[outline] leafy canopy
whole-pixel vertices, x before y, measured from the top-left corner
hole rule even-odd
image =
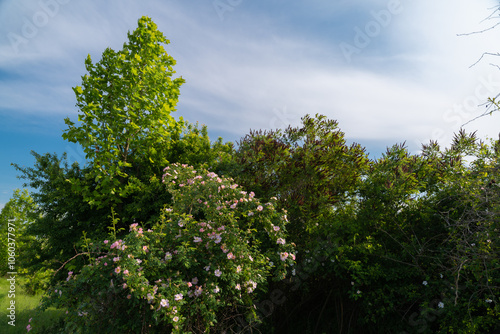
[[[93,64],[89,54],[85,62],[88,73],[82,77],[82,85],[73,88],[77,101],[76,105],[80,111],[77,125],[66,117],[65,122],[68,126],[63,135],[64,139],[82,145],[87,158],[94,167],[88,177],[93,178],[97,184],[94,190],[87,188],[81,189],[90,203],[102,207],[111,202],[120,203],[120,197],[126,197],[132,190],[125,180],[133,174],[138,175],[145,172],[151,165],[164,166],[171,137],[180,135],[184,127],[182,119],[176,121],[171,115],[175,110],[183,78],[172,78],[175,60],[167,54],[163,46],[169,42],[149,17],[142,17],[138,23],[138,28],[133,32],[128,34],[128,42],[124,44],[123,49],[117,52],[109,48],[105,50],[100,61]]]

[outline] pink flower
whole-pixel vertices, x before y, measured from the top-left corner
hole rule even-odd
[[[180,294],[176,294],[175,296],[175,300],[178,301],[183,299],[183,295],[179,293]]]
[[[123,274],[126,275],[130,274],[129,273],[129,271],[128,270],[124,270]]]
[[[143,250],[146,252],[148,252],[148,247],[147,246],[143,246]]]
[[[198,237],[194,237],[194,242],[197,243],[201,242],[202,240],[202,238]]]
[[[108,240],[104,240],[104,244],[108,244],[109,241]]]
[[[196,277],[192,279],[192,283],[195,284],[199,283],[198,282],[198,278]]]
[[[168,307],[169,305],[169,301],[166,299],[162,299],[160,303],[161,307]]]
[[[282,238],[278,238],[277,240],[277,244],[281,244],[284,245],[285,244],[285,240]]]
[[[219,269],[216,269],[214,273],[216,275],[214,276],[220,277],[222,273]]]
[[[235,259],[235,257],[232,252],[231,252],[227,254],[227,258],[230,259]]]
[[[280,254],[280,257],[281,261],[285,261],[288,257],[290,255],[286,252],[284,252]]]
[[[120,273],[121,269],[120,267],[116,267],[114,271],[116,272],[114,273],[118,273],[116,274]]]
[[[280,227],[278,226],[273,226],[274,231],[276,231],[276,232],[280,230]]]
[[[26,328],[28,332],[32,329],[31,325],[29,324]]]
[[[257,208],[257,211],[262,211],[263,209],[263,208],[260,204]]]
[[[193,284],[191,282],[187,282],[187,286],[190,287],[192,287]]]

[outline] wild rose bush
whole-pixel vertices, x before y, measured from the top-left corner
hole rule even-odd
[[[102,332],[121,330],[125,332],[153,332],[171,329],[173,333],[202,332],[231,327],[231,323],[222,319],[232,319],[241,314],[254,321],[258,320],[253,306],[259,292],[265,292],[268,279],[280,280],[286,277],[287,272],[294,263],[295,258],[293,245],[286,242],[286,214],[275,209],[275,198],[268,203],[261,203],[252,192],[248,193],[231,181],[207,170],[197,171],[190,166],[174,164],[164,169],[163,181],[172,197],[172,204],[163,210],[160,221],[147,230],[136,223],[130,225],[130,231],[123,239],[107,240],[90,245],[89,253],[98,254],[78,275],[69,271],[67,281],[51,289],[48,297],[44,299],[43,308],[54,306],[68,309],[67,330],[83,332],[86,327],[92,332],[98,329]]]

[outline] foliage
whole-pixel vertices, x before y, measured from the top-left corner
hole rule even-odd
[[[95,180],[95,186],[91,187],[74,179],[74,186],[83,193],[86,202],[99,208],[115,206],[136,190],[136,177],[139,181],[141,174],[152,175],[151,166],[163,166],[167,163],[166,154],[170,148],[171,137],[180,134],[184,126],[182,120],[176,121],[171,115],[177,104],[180,86],[185,81],[181,78],[172,79],[174,59],[167,54],[163,46],[169,42],[149,17],[142,17],[138,23],[138,28],[133,32],[128,34],[128,43],[125,43],[122,50],[117,52],[109,48],[105,50],[100,61],[94,65],[89,55],[84,63],[89,74],[82,77],[82,85],[74,88],[79,110],[78,125],[66,118],[65,122],[68,126],[63,135],[64,139],[81,145],[93,168],[84,177]]]
[[[242,139],[235,154],[233,175],[243,186],[255,189],[257,196],[267,199],[276,196],[280,207],[286,209],[289,213],[291,224],[289,229],[294,241],[307,249],[310,242],[316,243],[316,237],[324,234],[332,208],[341,206],[350,199],[349,194],[355,189],[360,177],[367,166],[368,160],[363,148],[359,144],[346,145],[343,132],[338,129],[338,123],[321,115],[312,118],[307,114],[302,120],[303,126],[295,128],[290,127],[283,131],[279,130],[266,132],[254,131]]]
[[[498,151],[498,142],[489,146],[462,132],[457,135],[451,147],[442,151],[436,143],[424,146],[421,154],[411,155],[403,145],[393,145],[379,160],[367,162],[360,148],[328,144],[333,129],[326,130],[317,124],[337,124],[320,118],[315,120],[305,117],[304,128],[285,132],[253,133],[242,140],[235,158],[235,178],[242,184],[249,184],[262,196],[276,196],[280,207],[288,208],[290,221],[290,239],[298,244],[298,268],[305,268],[311,262],[316,265],[314,270],[303,271],[290,281],[291,285],[276,285],[280,289],[288,289],[286,303],[276,310],[269,319],[267,330],[289,333],[324,330],[339,332],[447,332],[463,328],[471,332],[483,332],[493,329],[498,321],[497,297],[499,252],[492,236],[498,234]],[[332,314],[336,319],[325,320],[324,314]],[[337,156],[331,147],[338,147]],[[305,137],[292,136],[307,133]],[[288,315],[292,307],[294,314]]]
[[[37,204],[33,211],[35,217],[32,223],[27,227],[26,234],[37,240],[30,245],[30,251],[35,254],[29,261],[29,270],[31,275],[36,275],[37,271],[50,269],[55,270],[75,254],[75,249],[79,244],[79,239],[84,231],[88,232],[88,237],[96,237],[107,233],[106,225],[102,223],[102,217],[107,217],[109,213],[107,209],[91,209],[90,205],[85,202],[82,193],[74,191],[67,179],[84,179],[85,169],[81,170],[78,164],[69,165],[64,153],[60,158],[55,154],[46,154],[42,155],[32,152],[36,160],[34,167],[21,167],[14,164],[17,170],[23,173],[22,178],[27,181],[25,185],[38,191],[32,193],[33,201]],[[84,263],[77,259],[69,265],[80,266]]]
[[[293,246],[286,242],[286,215],[275,210],[273,202],[263,203],[231,181],[206,170],[197,171],[186,165],[175,164],[166,168],[164,179],[167,189],[173,195],[173,204],[164,208],[161,219],[151,229],[145,230],[136,223],[130,226],[130,232],[122,239],[114,239],[90,244],[86,253],[92,262],[77,273],[69,272],[66,282],[51,290],[50,296],[45,300],[44,307],[52,305],[68,308],[67,332],[84,332],[85,327],[104,332],[122,330],[126,332],[146,332],[150,330],[146,324],[151,324],[153,330],[169,323],[175,333],[202,332],[216,326],[221,329],[231,325],[226,319],[243,312],[250,317],[255,317],[252,306],[257,292],[265,290],[268,278],[283,279],[289,266],[294,264]]]
[[[26,181],[25,185],[37,190],[33,195],[38,215],[26,232],[40,242],[30,248],[37,254],[30,263],[32,276],[39,270],[57,270],[65,262],[72,259],[67,265],[72,270],[78,270],[85,263],[78,257],[73,259],[81,245],[81,236],[85,233],[89,239],[102,239],[107,233],[112,212],[117,221],[117,230],[123,229],[136,220],[148,227],[158,220],[162,206],[171,200],[170,195],[163,190],[161,181],[162,169],[166,162],[181,162],[213,169],[228,160],[232,151],[232,144],[222,142],[221,138],[212,143],[209,139],[206,126],[174,120],[171,114],[175,109],[182,79],[172,79],[174,60],[167,55],[162,45],[168,42],[149,18],[144,17],[139,20],[139,26],[133,33],[129,33],[129,40],[121,51],[106,50],[100,62],[93,65],[89,57],[86,61],[87,74],[82,79],[82,85],[74,88],[80,113],[77,125],[66,118],[67,128],[63,136],[66,140],[82,144],[88,163],[84,166],[67,161],[66,155],[32,153],[35,158],[35,166],[26,168],[13,164]],[[57,273],[55,280],[65,279]]]
[[[477,141],[474,136],[462,132],[457,135],[451,148],[443,151],[434,143],[424,147],[421,155],[410,155],[403,146],[395,145],[373,164],[359,188],[355,214],[349,210],[338,216],[330,231],[334,256],[328,268],[337,281],[351,281],[351,286],[344,290],[348,299],[356,301],[347,315],[355,314],[364,331],[374,332],[447,333],[454,330],[475,333],[493,330],[500,314],[494,302],[497,298],[499,251],[492,236],[498,233],[498,188],[491,186],[492,179],[498,178],[498,159],[492,149]],[[470,164],[464,157],[475,158]],[[381,325],[381,332],[372,329]]]
[[[33,244],[37,243],[37,240],[26,233],[26,229],[31,225],[36,217],[33,213],[35,211],[36,205],[29,193],[26,189],[15,189],[12,197],[1,210],[0,215],[0,239],[2,246],[0,250],[0,263],[3,264],[0,270],[0,275],[3,276],[9,271],[24,273],[30,261],[31,257],[37,255],[32,253],[33,249]],[[11,262],[10,259],[13,254],[15,259],[13,262],[14,270],[9,270],[7,264]]]

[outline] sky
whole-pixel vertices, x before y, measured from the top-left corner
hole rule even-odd
[[[476,131],[480,138],[498,138],[500,113],[475,119],[486,111],[487,98],[500,94],[500,58],[482,53],[499,53],[500,28],[487,30],[499,23],[498,0],[443,0],[439,1],[379,0],[251,0],[144,0],[86,0],[0,0],[0,208],[11,198],[14,189],[23,187],[11,162],[30,168],[36,162],[30,152],[68,154],[70,161],[85,162],[81,148],[62,139],[65,117],[76,121],[78,112],[72,87],[79,85],[85,72],[84,61],[88,54],[97,63],[107,46],[119,51],[127,39],[127,32],[135,30],[140,17],[149,16],[170,41],[165,50],[176,59],[175,75],[185,78],[175,116],[207,125],[211,140],[221,136],[225,141],[237,141],[253,129],[272,129],[299,126],[304,115],[321,114],[336,120],[349,143],[355,142],[364,146],[371,157],[379,157],[389,146],[405,142],[410,152],[417,153],[423,144],[435,139],[446,147],[462,126],[468,131]]]

